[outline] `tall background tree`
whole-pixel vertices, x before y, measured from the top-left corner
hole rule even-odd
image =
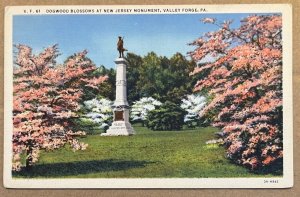
[[[166,57],[157,56],[154,52],[149,52],[146,56],[142,57],[129,53],[126,58],[129,63],[128,71],[127,75],[128,93],[128,99],[131,104],[134,101],[138,100],[143,97],[152,97],[158,100],[163,102],[167,101],[171,101],[176,103],[180,103],[182,98],[186,95],[192,92],[193,84],[189,77],[189,73],[192,71],[195,66],[195,62],[187,60],[182,54],[178,53],[174,55],[169,59]]]
[[[128,61],[127,76],[127,85],[128,97],[128,101],[130,105],[135,101],[140,100],[138,99],[142,98],[139,87],[137,87],[137,84],[140,79],[140,71],[143,61],[142,57],[132,53],[128,53],[126,56],[126,60]]]
[[[107,98],[110,100],[114,101],[115,100],[116,82],[116,73],[115,69],[111,68],[109,68],[109,69],[102,65],[101,66],[96,68],[96,70],[91,74],[94,76],[98,77],[103,76],[107,76],[107,78],[103,83],[99,84],[99,88],[95,95],[94,96],[94,97],[88,99],[84,99],[84,100],[88,100],[98,96],[98,97]]]
[[[191,43],[196,49],[190,53],[191,57],[196,61],[200,61],[209,55],[214,60],[210,63],[202,64],[195,68],[192,74],[201,74],[202,76],[197,83],[194,90],[206,92],[210,97],[208,105],[201,111],[201,115],[210,115],[213,119],[213,125],[220,127],[223,131],[224,139],[228,157],[237,163],[248,166],[252,169],[276,169],[282,167],[283,152],[282,135],[283,130],[282,109],[282,22],[281,15],[252,15],[241,20],[241,26],[235,29],[230,27],[232,21],[226,21],[220,24],[215,18],[204,18],[201,22],[219,26],[218,30],[214,32],[210,32]]]

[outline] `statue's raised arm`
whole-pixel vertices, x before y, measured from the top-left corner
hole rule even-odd
[[[119,58],[124,58],[124,51],[126,51],[128,50],[123,47],[124,43],[123,39],[120,35],[118,38],[119,38],[117,45],[117,49],[119,52]]]

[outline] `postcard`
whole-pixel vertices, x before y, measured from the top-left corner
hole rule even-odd
[[[164,5],[22,6],[10,6],[5,8],[5,16],[4,113],[4,186],[8,188],[285,188],[293,186],[292,37],[292,6],[287,4],[247,4],[228,5]]]

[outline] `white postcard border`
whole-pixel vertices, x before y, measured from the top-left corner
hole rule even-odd
[[[121,5],[117,5],[103,6],[101,5],[87,6],[16,6],[6,7],[5,14],[5,37],[4,50],[5,54],[4,65],[4,156],[4,174],[3,178],[4,186],[8,188],[284,188],[293,186],[293,116],[292,93],[292,6],[288,4],[226,4],[222,5]],[[46,13],[46,9],[80,9],[78,8],[87,9],[95,8],[104,9],[116,9],[121,8],[125,9],[136,8],[176,8],[180,9],[185,8],[205,8],[207,12],[189,13],[184,12],[180,14],[199,14],[228,13],[282,13],[283,23],[283,118],[284,130],[283,134],[284,156],[283,164],[284,168],[282,177],[266,178],[116,178],[118,179],[107,178],[55,179],[22,179],[12,178],[11,168],[12,164],[12,146],[11,139],[13,127],[12,116],[13,85],[12,81],[13,55],[12,35],[13,31],[12,27],[14,15],[20,15],[24,14],[24,9],[40,9],[40,12],[35,14],[54,14],[52,13]],[[97,14],[178,14],[173,12],[167,13],[124,13],[93,13]]]

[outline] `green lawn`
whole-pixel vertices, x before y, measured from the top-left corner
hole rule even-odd
[[[214,134],[217,130],[211,127],[177,131],[151,131],[144,127],[136,125],[134,127],[137,134],[133,136],[104,137],[97,135],[90,135],[81,140],[89,144],[88,150],[74,152],[68,147],[51,152],[42,152],[39,162],[34,166],[30,172],[23,171],[12,175],[15,177],[50,178],[120,178],[155,177],[247,177],[269,177],[274,175],[270,174],[260,175],[250,172],[245,168],[234,164],[224,157],[225,153],[224,148],[216,146],[207,146],[204,142],[214,138]]]

